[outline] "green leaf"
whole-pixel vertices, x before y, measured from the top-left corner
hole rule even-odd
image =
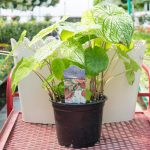
[[[102,46],[104,42],[101,38],[96,38],[92,40],[91,39],[92,45],[93,46],[102,47]],[[111,48],[112,44],[110,42],[106,42],[105,45],[105,50],[109,50]]]
[[[85,97],[87,102],[89,102],[91,99],[92,94],[90,90],[86,88],[86,96]]]
[[[74,35],[74,32],[73,32],[66,30],[62,30],[60,36],[61,40],[64,41],[65,41]]]
[[[99,75],[98,74],[106,69],[108,65],[109,60],[105,50],[99,47],[96,47],[92,48],[87,48],[85,51],[85,59],[86,73],[93,76]]]
[[[88,11],[83,12],[81,19],[81,23],[84,24],[88,25],[93,24],[95,24],[93,14],[91,10],[86,10]]]
[[[101,25],[95,24],[91,24],[89,25],[77,22],[78,23],[72,23],[64,22],[60,28],[61,31],[62,29],[62,33],[63,32],[67,35],[65,39],[66,40],[73,36],[73,38],[77,40],[82,44],[90,40],[91,39],[99,37],[103,38]],[[61,37],[61,34],[60,35]]]
[[[58,27],[60,28],[59,29],[62,31],[62,30],[71,31],[69,32],[75,33],[80,31],[84,29],[80,22],[73,23],[71,22],[64,22],[60,24],[62,25]]]
[[[53,60],[51,66],[53,73],[57,79],[63,79],[63,73],[65,69],[65,66],[62,59],[58,58],[57,58]]]
[[[55,92],[59,95],[64,96],[64,82],[63,81],[61,82],[57,85],[53,87]]]
[[[70,64],[71,66],[71,61],[67,59],[63,58],[62,60],[65,67],[65,68],[69,68]]]
[[[79,67],[81,68],[84,68],[84,66],[77,62],[75,62],[71,60],[69,60],[65,58],[55,58],[57,59],[53,59],[51,67],[52,67],[53,74],[54,74],[56,78],[60,80],[64,78],[64,70],[68,68],[70,68],[68,67],[74,65]]]
[[[34,36],[30,44],[30,46],[35,43],[39,40],[41,39],[52,32],[52,31],[56,30],[61,23],[65,21],[68,17],[64,16],[63,18],[51,26],[46,28],[42,30],[36,35]]]
[[[78,66],[80,68],[85,69],[85,66],[84,65],[74,61],[63,58],[62,60],[65,66],[65,68],[69,68],[71,66]]]
[[[67,41],[65,41],[62,43],[61,44],[57,49],[58,49],[58,54],[59,56],[57,57],[65,58],[72,61],[77,62],[81,64],[84,64],[84,50],[82,46],[79,42],[72,38],[68,39]]]
[[[49,82],[49,83],[53,81],[54,77],[54,76],[55,75],[51,74],[47,76],[49,77],[46,78],[47,82]]]
[[[140,68],[140,67],[137,63],[137,62],[132,59],[127,53],[128,52],[123,51],[119,49],[116,50],[116,51],[118,55],[119,58],[121,58],[119,59],[123,61],[125,67],[126,73],[126,77],[128,81],[128,82],[131,86],[134,82],[135,78],[135,72],[137,72]]]
[[[140,67],[137,62],[132,59],[130,59],[130,63],[132,66],[134,70],[134,71],[138,71],[140,68]]]
[[[43,66],[44,68],[47,64],[47,62],[45,61],[39,63],[39,68],[42,69],[43,69]]]
[[[5,59],[3,63],[4,63],[12,56],[14,52],[17,48],[23,41],[25,36],[26,36],[27,31],[25,29],[21,34],[21,35],[18,41],[15,45],[11,52],[10,52],[8,56],[7,54],[7,57]]]
[[[76,31],[75,37],[76,39],[81,40],[81,38],[83,42],[81,42],[82,44],[86,42],[95,38],[100,38],[105,41],[104,37],[103,39],[102,29],[101,25],[95,24],[91,25],[90,26],[88,25],[82,25],[82,27],[83,29],[77,32]]]
[[[76,36],[79,43],[83,44],[95,38],[98,38],[94,35],[84,35],[84,32],[82,37],[81,34],[78,38],[78,35]]]
[[[18,44],[19,44],[23,42],[24,38],[26,35],[27,31],[25,29],[21,34],[20,39],[19,37]]]
[[[93,10],[93,14],[95,19],[96,24],[102,25],[102,31],[104,38],[110,42],[117,44],[123,44],[129,47],[131,42],[132,37],[134,29],[133,22],[131,16],[125,12],[125,10],[121,8],[116,5],[115,5],[108,3],[104,2],[95,6]]]
[[[138,71],[139,68],[140,70],[140,67],[137,63],[137,62],[132,59],[128,54],[127,52],[117,49],[116,51],[118,55],[118,56],[124,63],[124,64],[128,63],[128,65],[136,71]]]
[[[61,44],[60,41],[59,41],[55,39],[51,40],[48,44],[46,44],[40,48],[38,49],[37,50],[35,54],[34,53],[34,58],[39,62],[43,61],[45,59],[51,55],[53,55],[53,54],[58,46]]]
[[[45,81],[42,83],[42,85],[46,89],[46,87],[48,87],[48,83],[51,83],[54,80],[54,75],[53,74],[51,74],[46,77],[46,81]],[[48,81],[46,82],[46,81]],[[49,82],[47,83],[47,82]]]
[[[127,46],[126,46],[122,44],[116,44],[117,48],[121,50],[122,51],[128,52],[132,50],[134,47],[134,45],[133,40],[128,48]]]
[[[131,86],[134,82],[135,78],[135,72],[137,72],[140,68],[138,64],[132,59],[130,59],[130,62],[124,62],[125,67],[126,71],[126,77],[128,81],[128,82]]]
[[[116,51],[119,58],[120,59],[125,62],[128,61],[129,62],[131,58],[130,57],[127,53],[126,51],[123,51],[119,49],[116,50]]]
[[[126,77],[128,81],[129,85],[133,85],[135,78],[135,73],[132,71],[126,71]]]
[[[81,23],[74,23],[68,22],[64,22],[64,24],[63,22],[59,28],[61,30],[60,35],[61,40],[64,41],[65,41],[73,36],[74,36],[75,33],[79,31],[81,27],[80,24]]]
[[[136,72],[137,71],[141,68],[140,67],[134,60],[130,58],[130,62],[124,62],[126,69],[127,70],[131,70]]]
[[[36,69],[38,66],[38,65],[34,58],[32,57],[27,58],[29,59],[23,58],[17,63],[17,64],[14,70],[13,69],[12,78],[12,91],[14,92],[18,83],[32,72],[32,70]]]

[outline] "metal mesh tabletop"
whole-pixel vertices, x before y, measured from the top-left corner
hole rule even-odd
[[[98,143],[93,147],[86,148],[82,148],[82,150],[150,150],[150,124],[149,119],[145,117],[143,113],[137,113],[132,121],[115,123],[108,123],[103,125],[102,130],[102,134],[100,142]],[[48,125],[38,124],[26,123],[21,120],[21,114],[20,112],[13,127],[8,138],[4,148],[6,150],[69,150],[73,150],[73,148],[67,148],[60,146],[59,145],[57,141],[55,125]]]

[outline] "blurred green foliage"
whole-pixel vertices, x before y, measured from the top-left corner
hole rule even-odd
[[[4,57],[2,56],[0,56],[0,86],[1,84],[6,76],[7,76],[11,69],[13,65],[13,61],[12,58],[9,59],[7,63],[3,64]]]
[[[143,11],[144,9],[144,3],[147,2],[145,1],[150,2],[150,0],[131,0],[132,4],[134,5],[134,9],[137,10]],[[125,9],[127,9],[127,0],[120,0],[121,2],[120,6],[124,8]]]
[[[27,30],[27,36],[30,39],[35,35],[42,29],[45,28],[50,25],[50,22],[45,21],[45,22],[38,23],[34,21],[32,21],[25,23],[19,23],[16,21],[14,21],[10,23],[6,23],[5,20],[1,19],[0,22],[0,49],[5,50],[10,50],[10,39],[13,38],[18,41],[19,38],[23,30]],[[6,56],[0,56],[0,84],[6,76],[7,76],[11,69],[13,65],[13,59],[11,58],[4,64],[2,63],[5,57]],[[6,45],[9,44],[9,47]]]
[[[134,39],[137,40],[145,40],[146,42],[146,47],[145,56],[150,56],[150,33],[143,32],[135,31],[134,34]]]
[[[93,3],[95,5],[97,5],[99,3],[103,1],[104,0],[94,0]]]
[[[146,49],[144,58],[143,63],[149,66],[150,68],[150,33],[145,32],[143,31],[144,32],[135,31],[134,35],[134,39],[137,40],[145,40],[146,42]],[[148,83],[148,78],[146,73],[143,69],[142,71],[140,81],[140,85],[143,90],[148,90],[149,86]]]
[[[25,23],[19,23],[15,21],[13,22],[8,24],[4,23],[0,23],[0,43],[5,43],[10,44],[10,39],[13,38],[16,40],[18,40],[20,36],[23,31],[23,30],[27,30],[27,37],[30,39],[35,35],[42,29],[45,28],[50,25],[50,23],[45,21],[45,22],[38,23],[34,21]]]

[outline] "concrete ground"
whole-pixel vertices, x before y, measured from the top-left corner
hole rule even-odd
[[[2,128],[3,124],[7,117],[6,112],[6,106],[4,106],[0,112],[0,130]],[[19,98],[18,97],[14,97],[14,109],[16,110],[20,110],[20,105]]]

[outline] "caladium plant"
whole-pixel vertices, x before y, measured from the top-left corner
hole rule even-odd
[[[115,5],[103,2],[101,2],[93,8],[83,13],[81,20],[81,22],[73,23],[64,22],[67,18],[65,17],[61,20],[48,28],[44,29],[34,36],[29,46],[31,46],[46,36],[53,31],[58,31],[59,39],[54,38],[47,44],[37,50],[34,56],[27,58],[23,58],[18,62],[13,71],[12,80],[12,88],[14,92],[19,82],[26,77],[29,73],[33,71],[43,82],[42,86],[47,90],[52,101],[64,101],[64,80],[63,73],[69,66],[74,65],[86,70],[86,78],[90,81],[86,89],[86,98],[88,103],[91,100],[100,100],[100,98],[103,94],[106,81],[105,82],[105,77],[109,69],[110,64],[112,63],[115,56],[124,63],[125,69],[124,73],[125,73],[129,84],[132,85],[134,81],[135,77],[135,72],[137,72],[140,67],[138,65],[127,53],[132,50],[134,45],[132,39],[134,28],[133,22],[131,16],[126,13],[123,9]],[[36,70],[43,67],[48,66],[49,70],[49,74],[46,78]],[[107,51],[114,51],[114,55],[111,59]]]

